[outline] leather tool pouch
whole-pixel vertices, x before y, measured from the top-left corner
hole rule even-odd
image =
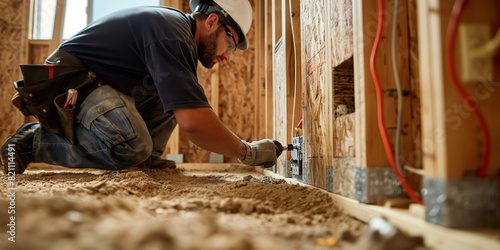
[[[66,95],[69,89],[76,89],[77,91],[84,88],[88,89],[88,85],[98,82],[94,73],[85,68],[81,62],[74,56],[66,52],[60,50],[55,52],[46,60],[46,64],[36,64],[20,65],[24,79],[14,82],[15,89],[18,91],[12,99],[13,104],[26,116],[35,116],[39,121],[41,125],[53,132],[68,139],[73,144],[75,144],[75,135],[74,137],[75,124],[74,120],[78,107],[86,96],[78,96],[77,107],[71,106],[68,108],[63,108],[66,101]]]

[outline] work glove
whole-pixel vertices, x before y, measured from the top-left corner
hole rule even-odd
[[[261,139],[263,140],[255,141],[249,143],[245,141],[242,141],[246,147],[246,157],[242,160],[238,160],[242,163],[252,166],[262,166],[265,168],[269,168],[276,164],[277,158],[281,153],[283,149],[281,145],[276,141],[268,139]]]

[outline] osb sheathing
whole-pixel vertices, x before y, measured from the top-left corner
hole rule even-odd
[[[343,115],[336,118],[334,122],[334,138],[335,146],[334,157],[336,158],[355,157],[355,144],[354,146],[355,138],[355,113],[350,113],[352,114]]]
[[[227,127],[237,135],[244,140],[250,141],[258,139],[254,137],[255,106],[255,79],[254,79],[256,68],[254,67],[255,61],[255,21],[247,35],[251,47],[246,51],[236,51],[231,58],[231,61],[221,63],[218,70],[210,70],[206,69],[200,64],[198,68],[198,78],[200,83],[203,87],[210,102],[212,93],[211,88],[211,80],[212,74],[218,74],[219,83],[218,103],[211,103],[212,106],[218,105],[218,116]],[[184,162],[208,162],[209,158],[210,152],[200,148],[192,143],[187,137],[183,136],[181,130],[180,143],[180,153],[184,154]],[[189,1],[183,1],[182,11],[190,13]],[[253,0],[250,0],[254,13],[254,18],[256,9]],[[225,162],[235,162],[237,159],[225,158]]]
[[[332,66],[336,67],[353,56],[353,27],[352,23],[353,19],[352,12],[352,0],[336,0],[338,1],[333,1],[329,4],[330,8],[329,21],[329,26],[333,32],[331,47],[332,45],[332,57],[331,55],[332,62]]]
[[[354,93],[353,62],[352,5],[351,0],[332,1],[302,0],[301,5],[301,20],[303,55],[305,66],[304,99],[304,123],[305,159],[308,171],[308,183],[321,187],[326,187],[326,167],[334,165],[334,152],[338,152],[339,156],[348,157],[354,157],[354,144],[353,140],[354,122],[354,115],[349,115],[349,119],[342,118],[344,122],[339,121],[336,125],[341,127],[334,128],[335,110],[341,104],[347,105],[350,113],[354,112]],[[342,133],[335,136],[339,129]],[[351,144],[349,146],[345,145],[349,140]]]
[[[15,91],[13,87],[13,82],[21,78],[19,64],[23,62],[25,56],[27,23],[27,11],[28,0],[0,0],[0,91],[0,122],[1,126],[0,131],[0,141],[2,142],[21,125],[23,121],[23,117],[21,113],[11,105],[11,98]]]
[[[303,125],[304,131],[305,157],[304,161],[307,166],[307,183],[321,187],[326,188],[326,166],[331,166],[333,162],[333,145],[332,124],[333,120],[332,79],[330,64],[327,60],[331,60],[326,48],[327,40],[327,20],[325,8],[328,2],[324,1],[305,0],[301,2],[301,21],[303,53],[305,64],[305,81],[303,89],[304,94]]]

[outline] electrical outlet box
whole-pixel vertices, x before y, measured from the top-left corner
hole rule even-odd
[[[291,153],[291,164],[292,174],[294,177],[298,177],[302,175],[303,155],[303,149],[302,147],[303,143],[303,139],[302,135],[297,137],[293,137],[292,140],[293,150]]]
[[[482,82],[492,81],[492,76],[493,62],[491,57],[474,57],[471,52],[475,49],[482,46],[491,39],[490,30],[490,26],[486,23],[464,23],[459,26],[459,47],[461,67],[457,70],[460,72],[462,84],[468,84]]]

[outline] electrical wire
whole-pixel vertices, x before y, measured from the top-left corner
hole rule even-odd
[[[401,139],[402,131],[403,101],[403,97],[401,83],[399,76],[397,67],[398,63],[397,64],[396,49],[396,33],[397,29],[398,17],[399,0],[395,0],[394,5],[394,14],[392,30],[392,42],[391,46],[392,50],[392,62],[393,70],[397,92],[398,105],[397,108],[397,127],[395,149],[395,157],[396,165],[401,173],[405,174],[405,171],[401,165],[401,161],[400,157],[401,153]]]
[[[293,99],[292,116],[291,125],[292,123],[291,135],[290,139],[294,137],[294,129],[293,124],[294,124],[296,108],[297,90],[297,52],[296,45],[294,28],[293,21],[292,0],[289,0],[290,16],[290,21],[292,37],[292,41],[294,53],[294,95]]]
[[[477,173],[477,177],[482,178],[486,176],[490,157],[491,147],[490,135],[488,127],[482,114],[476,106],[473,100],[468,97],[470,97],[458,78],[456,70],[455,59],[455,45],[459,21],[465,6],[468,2],[468,0],[457,0],[454,4],[448,25],[446,36],[446,41],[445,62],[447,71],[452,83],[457,91],[464,100],[466,104],[472,111],[481,128],[484,141],[483,150],[483,157],[481,165]]]
[[[406,164],[404,167],[406,171],[413,173],[418,175],[425,176],[425,171],[422,169],[418,169],[410,166],[406,166]]]
[[[371,55],[370,60],[370,68],[371,72],[374,82],[376,92],[377,100],[377,106],[378,124],[387,156],[391,166],[395,173],[403,188],[410,198],[417,203],[422,204],[420,197],[418,197],[412,189],[407,182],[405,178],[401,173],[396,165],[395,160],[394,154],[389,141],[387,132],[385,128],[385,125],[383,109],[383,95],[381,86],[378,75],[376,69],[376,65],[375,61],[382,35],[384,23],[385,8],[384,6],[385,0],[378,0],[379,7],[378,12],[378,19],[377,32]]]
[[[496,34],[492,39],[482,46],[477,48],[474,48],[470,53],[472,57],[491,57],[496,51],[500,49],[500,28],[496,33]]]

